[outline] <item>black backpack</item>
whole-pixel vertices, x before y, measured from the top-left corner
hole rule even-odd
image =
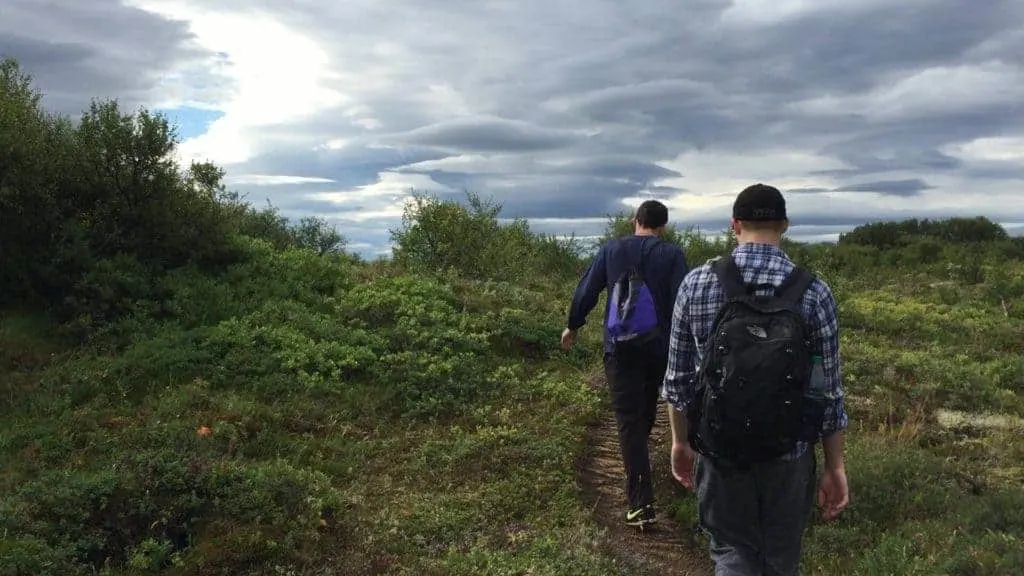
[[[733,258],[725,257],[713,262],[712,267],[725,292],[726,301],[718,313],[704,348],[695,400],[689,414],[689,440],[696,451],[714,460],[744,469],[752,464],[783,456],[808,435],[808,412],[820,411],[808,397],[812,364],[811,331],[800,311],[800,300],[815,277],[806,270],[797,266],[771,296],[754,295],[755,286],[746,286]]]

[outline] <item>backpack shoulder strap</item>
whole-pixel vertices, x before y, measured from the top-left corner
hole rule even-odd
[[[722,286],[727,298],[733,298],[742,297],[748,295],[748,291],[742,276],[734,260],[731,256],[723,256],[713,263],[712,268]]]
[[[655,238],[651,243],[654,247],[648,248],[649,239],[645,237],[641,242],[639,250],[639,254],[637,258],[634,262],[631,268],[638,271],[641,276],[645,276],[645,256],[650,254],[653,249],[662,242],[659,238]]]
[[[775,296],[793,305],[797,305],[804,294],[815,279],[814,275],[806,269],[798,266],[797,265],[775,291]]]

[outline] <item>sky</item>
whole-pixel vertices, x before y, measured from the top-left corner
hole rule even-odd
[[[601,232],[609,216],[653,196],[669,205],[671,222],[717,232],[727,227],[735,194],[755,181],[771,184],[786,192],[794,240],[825,240],[866,221],[914,217],[987,216],[1024,233],[1024,3],[1018,0],[649,0],[631,3],[609,0],[246,0],[4,0],[0,29],[0,57],[13,55],[34,78],[48,108],[77,117],[93,98],[116,98],[124,105],[161,111],[178,126],[180,160],[214,161],[228,172],[227,184],[260,206],[268,200],[288,216],[322,215],[349,239],[351,250],[367,255],[388,252],[389,229],[400,225],[403,202],[413,190],[460,199],[468,189],[502,204],[504,217],[526,217],[536,231],[589,237]]]

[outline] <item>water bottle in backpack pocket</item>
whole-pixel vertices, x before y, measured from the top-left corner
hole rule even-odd
[[[807,391],[803,398],[801,430],[801,440],[812,442],[819,440],[825,412],[829,400],[826,394],[826,386],[823,368],[823,360],[821,356],[815,355],[812,359],[810,378]]]

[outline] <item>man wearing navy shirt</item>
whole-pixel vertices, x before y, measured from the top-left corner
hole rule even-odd
[[[629,507],[625,519],[628,525],[644,526],[655,521],[648,440],[655,421],[658,399],[667,364],[668,341],[671,328],[672,310],[677,290],[689,269],[683,251],[679,246],[660,240],[668,222],[668,209],[661,201],[649,200],[639,205],[634,218],[634,235],[610,240],[601,247],[576,288],[569,311],[568,324],[562,335],[562,347],[567,350],[572,346],[577,332],[586,322],[586,317],[596,305],[602,291],[608,289],[610,293],[617,279],[637,265],[642,266],[643,277],[656,311],[657,327],[642,338],[626,346],[617,344],[606,324],[604,328],[604,365],[618,427],[618,434],[626,477],[626,493]]]

